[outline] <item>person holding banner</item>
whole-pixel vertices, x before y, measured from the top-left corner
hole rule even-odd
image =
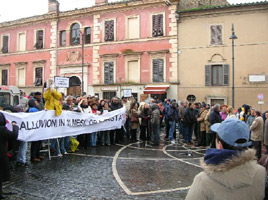
[[[81,98],[83,99],[78,103],[78,110],[83,113],[92,113],[92,110],[88,103],[86,96],[85,98]],[[87,134],[84,134],[78,135],[77,140],[78,140],[80,144],[79,146],[81,146],[85,149],[87,149],[87,148],[90,138],[89,134],[85,133]]]
[[[1,114],[0,112],[0,199],[5,199],[6,197],[4,192],[3,191],[2,186],[2,182],[5,182],[10,180],[10,171],[9,162],[7,154],[7,141],[10,140],[16,140],[18,136],[18,131],[19,129],[17,125],[16,127],[16,123],[12,123],[12,127],[13,129],[14,130],[10,131],[6,128],[6,119],[2,112]]]
[[[40,155],[41,141],[33,141],[31,145],[31,161],[36,162],[40,162],[40,159],[42,159],[45,157],[41,156]],[[37,107],[39,105],[38,101],[37,101],[33,99],[32,99],[28,101],[29,108],[27,112],[37,112],[39,111]],[[25,153],[26,155],[26,152]]]

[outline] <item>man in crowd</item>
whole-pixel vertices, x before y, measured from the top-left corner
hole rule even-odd
[[[255,114],[256,118],[250,127],[251,135],[252,145],[253,147],[256,151],[256,155],[258,159],[258,161],[261,157],[261,153],[262,149],[261,150],[263,138],[263,124],[264,124],[262,116],[261,118],[261,113],[258,111],[256,111]]]
[[[186,200],[204,200],[211,199],[215,200],[230,199],[242,200],[249,199],[257,199],[261,200],[264,199],[266,172],[264,168],[256,163],[254,150],[249,150],[246,148],[252,144],[249,141],[249,129],[245,123],[235,118],[229,118],[221,123],[216,123],[210,127],[216,134],[216,141],[215,139],[216,149],[212,148],[208,149],[204,157],[201,161],[201,166],[205,170],[196,176],[186,197]]]
[[[183,121],[184,129],[185,133],[185,137],[184,140],[187,145],[193,145],[192,139],[193,129],[194,124],[196,121],[196,119],[194,107],[195,107],[194,104],[190,103],[189,102],[189,106],[186,110],[184,114]]]
[[[216,104],[213,109],[213,110],[210,114],[209,121],[210,119],[210,126],[211,126],[216,123],[220,123],[222,120],[220,114],[220,105],[218,104]],[[211,131],[211,148],[215,148],[216,146],[215,144],[216,134],[215,132]]]
[[[111,144],[113,144],[118,143],[123,141],[123,137],[122,128],[114,130],[112,130],[110,132],[110,136]],[[122,108],[122,106],[120,102],[119,103],[119,98],[117,97],[113,97],[111,103],[111,111],[112,111]],[[114,138],[115,136],[115,140]]]

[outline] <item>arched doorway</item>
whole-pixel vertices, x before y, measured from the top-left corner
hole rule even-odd
[[[73,77],[70,77],[69,82],[69,86],[70,86],[67,91],[68,96],[69,95],[76,96],[80,96],[81,94],[81,82],[79,78],[75,76],[71,76]]]

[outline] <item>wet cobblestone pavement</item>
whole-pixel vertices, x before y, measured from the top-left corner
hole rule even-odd
[[[162,141],[159,147],[144,146],[146,145],[140,142],[129,144],[128,143],[111,146],[99,146],[90,148],[86,150],[80,150],[75,153],[66,155],[61,158],[52,158],[52,160],[45,159],[39,163],[30,163],[28,167],[15,167],[15,163],[11,163],[11,181],[4,184],[4,191],[12,191],[16,193],[9,196],[9,199],[20,200],[62,200],[115,199],[184,199],[195,175],[201,171],[199,164],[199,160],[205,152],[205,149],[188,146],[183,145],[180,141],[175,145],[171,145],[167,142]]]

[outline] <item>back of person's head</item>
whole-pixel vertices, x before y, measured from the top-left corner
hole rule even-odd
[[[214,124],[211,126],[211,130],[217,133],[217,140],[221,142],[224,149],[239,150],[243,150],[247,149],[247,147],[251,145],[251,142],[249,141],[250,137],[249,138],[250,134],[249,129],[245,122],[235,118],[229,118],[222,122],[223,123],[218,123]]]
[[[255,112],[257,116],[261,116],[261,112],[259,111],[257,111]]]

